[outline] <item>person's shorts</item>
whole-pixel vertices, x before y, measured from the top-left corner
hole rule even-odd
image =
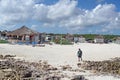
[[[80,55],[77,57],[81,58],[83,56]]]

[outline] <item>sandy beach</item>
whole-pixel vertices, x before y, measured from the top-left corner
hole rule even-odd
[[[77,51],[80,47],[83,52],[83,60],[100,61],[105,60],[116,57],[120,57],[120,45],[118,44],[112,44],[114,43],[108,44],[97,44],[83,43],[79,43],[81,44],[67,45],[45,45],[45,47],[41,47],[35,46],[37,47],[32,47],[32,45],[18,45],[4,44],[0,44],[0,53],[5,54],[11,54],[16,55],[20,58],[30,61],[35,61],[44,60],[49,61],[47,62],[53,65],[61,65],[68,64],[73,66],[74,64],[75,66],[78,61],[77,60]]]
[[[0,54],[4,55],[9,54],[18,56],[16,58],[24,59],[24,60],[32,62],[38,62],[39,60],[43,60],[48,62],[50,64],[57,67],[65,65],[69,65],[73,67],[71,68],[78,68],[77,65],[78,62],[77,57],[77,52],[80,47],[83,52],[83,60],[98,61],[108,60],[108,59],[116,57],[120,57],[120,45],[118,44],[112,44],[114,43],[108,44],[98,44],[82,43],[78,43],[80,44],[68,45],[55,45],[57,44],[51,45],[45,45],[45,47],[41,47],[37,46],[36,47],[32,47],[32,45],[18,45],[4,44],[0,44]],[[88,80],[120,80],[119,78],[116,78],[112,76],[102,75],[98,76],[94,75],[90,76],[91,74],[90,72],[86,73],[82,72],[77,73],[68,71],[68,72],[65,73],[68,75],[81,75],[81,74],[85,76]],[[64,79],[61,80],[70,80],[66,78]]]

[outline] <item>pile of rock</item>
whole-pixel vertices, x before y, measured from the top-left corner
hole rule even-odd
[[[73,77],[69,75],[63,73],[63,71],[76,71],[78,70],[73,70],[71,66],[69,65],[60,66],[62,67],[58,69],[58,68],[51,66],[53,65],[48,64],[48,62],[46,61],[41,61],[41,60],[38,62],[27,62],[24,60],[14,59],[15,56],[11,55],[1,55],[0,62],[0,80],[9,80],[7,79],[12,80],[62,80],[62,78],[68,78],[70,80],[77,80],[79,78],[80,80],[84,80],[83,77]]]
[[[23,60],[19,60],[12,58],[15,56],[9,55],[4,55],[6,56],[1,55],[0,58],[0,80],[9,80],[7,79],[12,80],[33,80],[37,79],[42,80],[55,80],[53,79],[58,80],[60,80],[61,76],[58,74],[59,73],[55,71],[58,69],[49,64],[45,61],[39,61],[38,63],[32,62],[27,62]]]
[[[0,59],[3,59],[16,57],[16,55],[0,55]]]
[[[96,73],[96,72],[103,73],[108,73],[118,75],[120,75],[120,58],[116,57],[118,58],[112,58],[111,60],[101,61],[85,61],[81,64],[82,63],[78,63],[78,66],[86,70],[91,70]]]
[[[78,69],[74,69],[69,65],[60,66],[60,68],[57,68],[47,63],[49,62],[45,61],[41,61],[41,60],[38,62],[28,62],[24,60],[17,59],[13,58],[16,56],[10,55],[0,55],[0,80],[61,80],[65,78],[68,80],[88,80],[82,75],[71,75],[64,73],[65,71],[68,72],[83,72],[83,71]]]
[[[89,79],[84,79],[86,78],[82,75],[77,75],[73,76],[74,77],[70,80],[87,80]]]

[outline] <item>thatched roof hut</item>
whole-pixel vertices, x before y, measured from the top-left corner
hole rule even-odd
[[[27,26],[22,26],[22,27],[13,31],[7,33],[7,35],[30,35],[37,34],[39,33],[35,31],[30,29],[31,28],[25,27]]]
[[[15,40],[14,42],[22,41],[23,42],[27,42],[38,41],[39,37],[39,33],[25,26],[22,26],[22,27],[13,31],[7,33],[7,35],[10,43],[12,39],[12,41]]]

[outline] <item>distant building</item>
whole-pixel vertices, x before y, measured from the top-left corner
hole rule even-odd
[[[117,37],[115,41],[115,43],[120,44],[120,37]]]
[[[78,42],[83,43],[85,43],[86,42],[85,37],[81,36],[80,36],[78,40]]]
[[[74,36],[71,34],[68,33],[65,35],[65,39],[71,42],[75,41],[74,40]]]
[[[48,35],[46,35],[45,40],[47,42],[51,41],[52,40],[52,36]]]
[[[45,41],[46,33],[41,33],[39,36],[39,41],[40,39],[39,43],[44,43]]]
[[[96,36],[94,39],[94,43],[104,43],[104,37],[99,35],[100,36]]]
[[[79,40],[79,37],[74,37],[74,41],[76,44]]]
[[[74,37],[74,42],[77,43],[77,42],[84,43],[86,42],[85,38],[82,36],[78,37]]]
[[[55,35],[54,38],[55,40],[60,39],[63,37],[59,35]]]
[[[31,42],[29,43],[36,42],[36,44],[39,40],[39,33],[28,28],[29,27],[23,26],[21,28],[17,29],[7,33],[7,34],[9,41],[22,42]]]

